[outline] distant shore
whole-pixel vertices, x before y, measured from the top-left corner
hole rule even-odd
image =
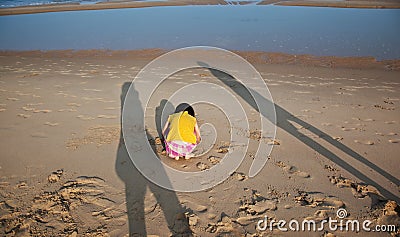
[[[171,6],[200,5],[209,5],[228,4],[222,0],[207,0],[203,1],[179,0],[178,1],[142,2],[141,1],[135,2],[127,2],[123,1],[119,2],[101,2],[94,4],[53,4],[47,5],[29,6],[25,6],[9,8],[0,9],[0,15],[9,15],[28,14],[39,13],[54,12],[69,11],[92,10],[121,9],[126,8],[141,8],[148,7]]]
[[[175,6],[198,5],[227,5],[228,3],[222,0],[207,0],[203,1],[197,0],[169,0],[171,1],[145,2],[140,1],[136,2],[127,2],[123,1],[119,2],[101,2],[94,4],[79,4],[75,3],[67,4],[55,4],[31,6],[25,6],[0,9],[0,16],[5,15],[31,14],[38,13],[69,11],[92,10],[119,9],[124,8],[138,8],[162,6]],[[321,7],[355,8],[370,8],[374,9],[379,8],[396,9],[400,9],[400,2],[393,0],[361,0],[327,1],[293,0],[283,1],[275,0],[265,0],[258,3],[260,5],[268,5],[272,4],[286,6],[298,6]],[[240,2],[241,5],[249,4],[251,2]]]

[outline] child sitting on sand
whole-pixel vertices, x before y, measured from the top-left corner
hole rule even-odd
[[[165,125],[162,132],[165,140],[165,148],[167,153],[169,157],[179,160],[180,157],[184,157],[185,159],[189,159],[194,156],[191,153],[199,142],[201,140],[199,128],[195,116],[194,109],[188,104],[184,103],[179,105],[176,109],[174,114],[171,114],[168,118],[168,120]]]

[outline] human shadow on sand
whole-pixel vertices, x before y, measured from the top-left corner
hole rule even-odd
[[[146,215],[145,210],[145,198],[147,189],[149,189],[154,195],[157,201],[157,205],[161,208],[164,214],[167,224],[172,236],[192,236],[192,233],[189,227],[188,220],[184,214],[185,210],[181,205],[175,192],[160,187],[152,183],[145,178],[134,165],[127,151],[123,137],[122,130],[122,108],[123,108],[126,95],[131,84],[130,82],[125,82],[122,87],[121,94],[121,130],[120,139],[116,156],[115,168],[118,175],[121,178],[125,184],[126,206],[129,225],[129,236],[146,236],[152,233],[147,233],[145,219]],[[129,101],[129,106],[136,108],[135,112],[140,113],[144,116],[142,108],[138,97],[138,93],[135,89],[133,84],[130,93],[133,93],[132,100]],[[148,140],[152,139],[148,133]],[[158,229],[158,226],[153,226],[154,229]]]
[[[319,143],[299,132],[295,126],[291,122],[297,123],[309,131],[315,134],[324,140],[356,160],[362,163],[383,176],[391,182],[398,186],[400,185],[399,179],[395,177],[362,156],[350,148],[331,137],[331,136],[310,124],[298,118],[277,104],[275,104],[277,126],[295,137],[310,148],[327,158],[349,172],[360,180],[377,188],[380,193],[386,198],[395,201],[399,203],[400,199],[399,196],[392,193],[358,170]],[[255,96],[257,101],[259,101],[261,105],[268,105],[274,103],[265,98],[255,91],[250,88],[247,88],[239,81],[230,75],[215,69],[206,63],[202,62],[198,62],[199,66],[206,68],[217,78],[227,86],[231,88],[234,92],[242,98],[252,107],[257,111],[259,111],[257,104],[251,94]],[[263,116],[271,121],[273,121],[271,114],[261,114]]]
[[[164,139],[162,133],[162,128],[166,121],[167,121],[168,115],[173,113],[175,109],[173,105],[168,100],[164,99],[163,98],[160,102],[159,106],[156,107],[155,112],[155,121],[158,137],[160,138],[162,146],[163,146],[163,150],[165,150],[165,146]]]

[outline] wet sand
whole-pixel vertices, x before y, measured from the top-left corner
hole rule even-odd
[[[127,2],[123,1],[113,2],[101,2],[94,4],[55,4],[32,6],[26,6],[0,9],[0,15],[8,15],[27,14],[51,12],[69,11],[90,10],[118,9],[123,8],[140,8],[145,7],[168,6],[204,5],[227,5],[228,3],[222,0],[205,0],[207,1],[199,0],[170,0],[168,1],[139,1],[133,2],[131,1]],[[266,5],[274,4],[286,6],[303,6],[326,7],[353,8],[383,8],[396,9],[400,8],[399,2],[395,0],[382,0],[376,1],[366,0],[352,1],[354,0],[336,1],[324,1],[292,0],[285,1],[275,0],[265,0],[257,4]],[[243,1],[235,3],[241,5],[252,4],[252,2]]]
[[[400,152],[399,67],[396,61],[379,62],[373,59],[338,58],[269,54],[257,52],[239,52],[242,56],[252,62],[266,82],[274,99],[278,122],[277,134],[273,150],[267,164],[255,178],[248,178],[247,173],[259,141],[265,140],[258,135],[258,115],[235,87],[224,84],[224,79],[229,76],[217,71],[205,69],[188,69],[175,74],[162,84],[149,105],[147,116],[149,139],[163,162],[177,169],[195,171],[215,166],[231,147],[226,119],[216,108],[204,105],[195,105],[199,123],[212,122],[217,129],[218,137],[210,152],[188,161],[183,160],[175,161],[164,156],[158,137],[155,119],[164,99],[178,88],[194,82],[211,81],[225,87],[237,96],[249,116],[250,130],[242,135],[250,138],[249,150],[241,167],[220,185],[205,191],[193,193],[177,193],[164,190],[148,182],[133,166],[121,137],[120,120],[121,102],[136,73],[152,59],[163,53],[160,49],[124,52],[95,51],[2,52],[0,58],[0,113],[1,119],[0,148],[2,152],[0,162],[0,236],[28,235],[63,236],[127,236],[134,233],[161,236],[189,236],[191,232],[198,236],[319,236],[331,233],[341,236],[377,236],[373,233],[331,232],[289,232],[256,230],[256,222],[265,216],[275,219],[313,219],[319,222],[335,215],[338,208],[346,208],[349,219],[369,219],[375,224],[399,224],[398,204],[400,200],[398,157]]]
[[[54,4],[50,5],[28,6],[0,9],[0,15],[30,14],[37,13],[67,11],[92,10],[118,9],[127,8],[135,8],[169,6],[175,6],[198,5],[207,5],[228,4],[222,0],[208,0],[204,1],[194,0],[176,0],[174,1],[159,1],[161,2],[153,1],[137,1],[133,2],[131,1],[127,2],[123,1],[117,2],[101,2],[94,4]]]
[[[386,0],[382,1],[378,0],[377,1],[373,0],[362,0],[360,1],[356,0],[332,1],[328,1],[298,0],[294,0],[292,1],[281,1],[275,4],[285,6],[300,6],[319,7],[323,7],[346,8],[361,8],[384,9],[396,9],[400,8],[400,2],[393,0]],[[269,1],[265,1],[267,5]]]

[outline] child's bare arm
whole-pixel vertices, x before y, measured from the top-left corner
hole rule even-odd
[[[201,137],[199,128],[197,122],[195,125],[196,142],[199,143],[201,141]]]
[[[165,131],[167,130],[169,123],[170,122],[166,122],[162,131],[162,135],[165,136]]]

